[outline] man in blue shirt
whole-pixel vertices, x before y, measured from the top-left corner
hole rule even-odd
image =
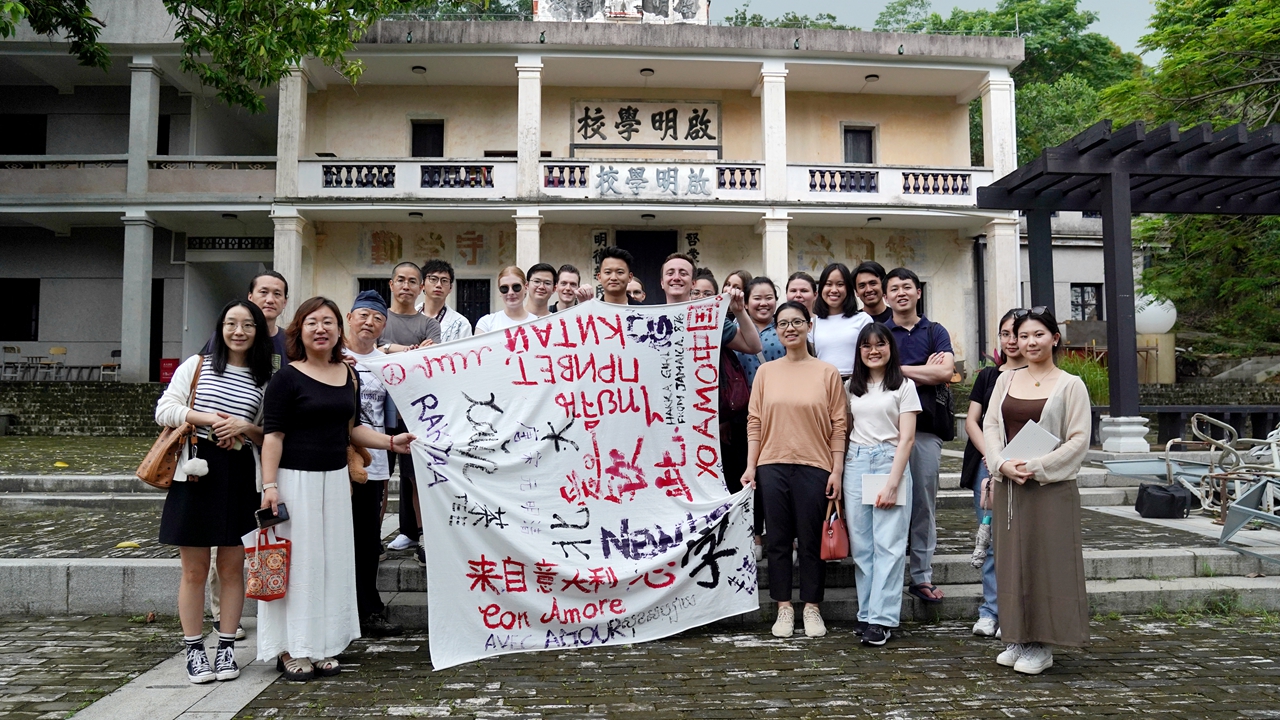
[[[942,443],[954,437],[953,418],[936,403],[937,389],[949,382],[954,374],[954,354],[949,334],[943,327],[918,314],[917,307],[921,294],[921,284],[917,274],[901,266],[887,273],[885,290],[892,317],[886,324],[893,334],[899,353],[903,375],[915,382],[923,411],[919,414],[915,439],[909,462],[912,485],[912,506],[908,541],[910,585],[909,592],[927,603],[942,602],[942,594],[932,583],[932,560],[936,544],[936,520],[935,511]]]

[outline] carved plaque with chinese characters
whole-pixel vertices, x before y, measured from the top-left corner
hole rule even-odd
[[[577,100],[573,103],[571,155],[575,148],[668,148],[680,150],[720,150],[722,143],[721,137],[720,104],[715,101],[683,101]]]

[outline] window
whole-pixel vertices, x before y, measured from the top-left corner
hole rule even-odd
[[[412,157],[429,157],[440,158],[444,157],[444,150],[443,121],[439,120],[430,121],[412,121]]]
[[[47,116],[27,114],[0,114],[0,155],[46,155],[47,131]]]
[[[33,342],[38,340],[38,317],[40,286],[40,279],[0,279],[0,301],[7,310],[0,316],[0,340],[14,342]]]
[[[389,281],[389,277],[382,277],[378,278],[358,278],[358,292],[362,292],[368,290],[375,290],[381,295],[385,303],[390,307],[391,303]]]
[[[850,163],[873,164],[873,129],[867,128],[845,127],[844,132],[844,162]]]
[[[490,312],[490,281],[486,279],[460,279],[456,280],[457,293],[456,300],[458,312],[464,316],[474,326],[477,321]]]
[[[1071,316],[1073,320],[1082,321],[1098,321],[1105,320],[1102,302],[1102,284],[1071,284]]]
[[[157,148],[156,155],[170,155],[170,141],[172,122],[172,115],[166,114],[160,114],[158,120]]]

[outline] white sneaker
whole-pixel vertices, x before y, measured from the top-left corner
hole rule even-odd
[[[788,638],[794,634],[795,618],[794,608],[790,603],[779,607],[776,620],[772,628],[772,633],[775,637]]]
[[[987,637],[991,637],[995,635],[997,631],[997,627],[994,618],[987,616],[981,616],[972,628],[972,634],[976,636]]]
[[[756,562],[759,563],[764,560],[764,549],[762,543],[756,542],[758,543],[754,543],[754,557]]]
[[[1014,665],[1015,671],[1026,674],[1034,675],[1039,674],[1053,665],[1053,654],[1051,649],[1043,643],[1031,643],[1026,645],[1022,654]]]
[[[1023,644],[1011,643],[1006,645],[1006,650],[1000,653],[996,659],[997,664],[1007,667],[1014,667],[1026,649]]]
[[[814,638],[824,636],[827,632],[826,628],[818,607],[811,605],[806,605],[802,614],[806,637]]]
[[[403,534],[400,534],[387,546],[389,550],[404,550],[417,545],[417,541],[414,540]]]

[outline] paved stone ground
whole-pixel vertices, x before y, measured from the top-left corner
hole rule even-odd
[[[32,437],[0,436],[0,474],[61,474],[84,475],[125,474],[134,472],[150,447],[155,438],[121,437]],[[62,467],[55,463],[66,463]]]
[[[343,659],[349,664],[340,676],[306,683],[276,682],[238,714],[237,718],[353,717],[676,718],[830,718],[853,717],[939,718],[1142,715],[1146,718],[1272,718],[1280,716],[1280,665],[1274,653],[1280,629],[1272,618],[1194,619],[1186,624],[1146,617],[1095,620],[1093,646],[1086,650],[1058,651],[1054,667],[1038,678],[1022,676],[993,663],[1000,644],[970,636],[968,622],[908,625],[883,649],[862,648],[849,627],[833,627],[827,638],[777,640],[763,627],[751,632],[702,629],[650,644],[506,656],[433,673],[428,666],[425,635],[379,641],[357,641]]]
[[[1217,540],[1195,533],[1172,529],[1135,519],[1121,517],[1085,508],[1082,514],[1082,545],[1085,550],[1159,549],[1193,547],[1217,547]],[[942,509],[937,511],[937,554],[969,554],[973,549],[976,520],[972,509]]]
[[[125,617],[79,617],[38,618],[14,617],[0,618],[0,716],[7,718],[63,718],[104,696],[179,650],[181,633],[175,620],[164,618],[153,624],[132,622]]]

